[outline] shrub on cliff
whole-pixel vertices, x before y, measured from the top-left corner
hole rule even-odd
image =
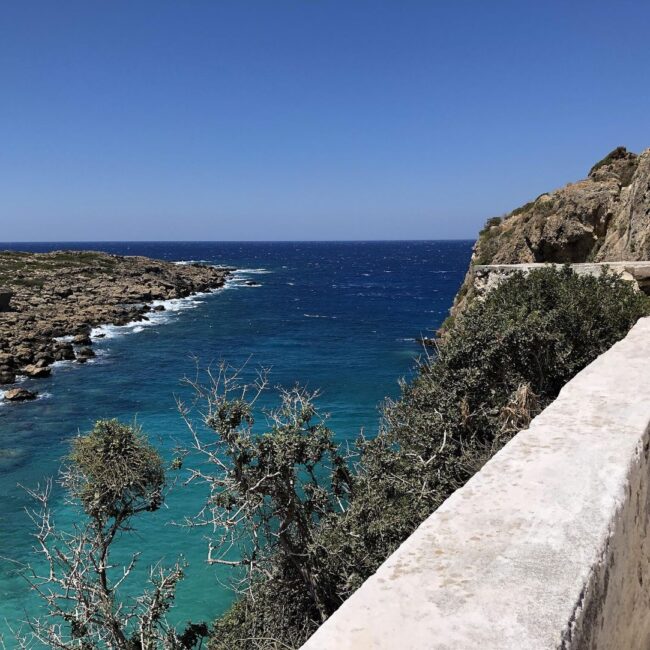
[[[612,273],[597,277],[575,275],[568,267],[557,270],[550,268],[514,276],[490,293],[483,302],[474,302],[448,329],[433,358],[425,359],[414,382],[403,386],[401,399],[385,405],[383,429],[377,438],[362,445],[362,460],[355,481],[355,498],[341,521],[355,539],[350,549],[346,580],[356,576],[356,584],[367,577],[431,511],[473,475],[494,453],[556,397],[563,384],[627,333],[636,320],[649,312],[648,299]]]
[[[475,302],[451,324],[433,356],[422,361],[415,381],[403,385],[401,399],[386,404],[381,432],[375,440],[359,440],[359,457],[351,490],[341,513],[333,509],[318,519],[310,533],[310,549],[319,554],[318,581],[335,602],[343,602],[414,529],[455,490],[464,484],[479,467],[555,397],[562,386],[575,374],[627,333],[636,320],[649,312],[647,297],[634,291],[630,284],[611,274],[596,277],[575,275],[568,267],[560,270],[549,268],[513,276],[489,294],[483,302]],[[247,591],[226,616],[215,623],[211,648],[295,648],[320,624],[321,612],[303,583],[295,577],[301,570],[288,573],[281,553],[268,558],[269,578],[252,580]]]

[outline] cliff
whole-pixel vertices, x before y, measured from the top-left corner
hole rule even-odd
[[[470,268],[452,309],[452,314],[458,313],[471,295],[473,282],[473,267],[477,265],[548,262],[569,263],[650,260],[650,148],[638,155],[619,147],[591,168],[587,178],[540,196],[506,215],[488,220],[475,245]]]

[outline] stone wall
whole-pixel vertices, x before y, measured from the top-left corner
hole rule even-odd
[[[428,650],[435,649],[528,650],[552,648],[613,650],[650,648],[650,558],[649,523],[650,319],[642,319],[623,341],[619,342],[570,381],[552,404],[487,463],[484,468],[428,518],[377,571],[305,644],[304,650]]]
[[[578,275],[600,275],[606,268],[633,283],[636,287],[650,294],[650,262],[606,262],[602,263],[577,263],[569,265]],[[527,273],[532,270],[549,266],[561,267],[562,264],[534,263],[526,264],[511,264],[477,265],[472,268],[474,289],[479,295],[484,293],[510,275],[517,272]]]

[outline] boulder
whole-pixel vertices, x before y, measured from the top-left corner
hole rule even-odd
[[[81,333],[74,336],[72,343],[76,345],[88,346],[92,344],[90,336],[86,333]]]
[[[8,401],[26,401],[36,399],[37,395],[33,392],[29,390],[22,388],[15,388],[5,392],[4,399]]]
[[[22,368],[21,373],[29,377],[34,378],[41,378],[48,377],[51,373],[51,369],[46,366],[42,366],[31,364]]]
[[[0,352],[0,366],[3,366],[14,367],[14,362],[13,355],[9,353],[5,352]]]
[[[95,356],[95,352],[89,347],[81,347],[77,352],[77,361],[81,363],[85,362],[89,359]]]
[[[69,343],[60,342],[54,351],[54,355],[55,360],[74,360],[75,356],[73,346]]]
[[[49,352],[42,352],[35,355],[34,365],[38,367],[45,367],[50,365],[55,360]]]

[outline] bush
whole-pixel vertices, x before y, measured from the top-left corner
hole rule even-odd
[[[491,217],[486,223],[479,233],[479,238],[477,244],[477,255],[472,264],[478,265],[489,264],[496,253],[498,249],[498,239],[504,230],[500,227],[503,220],[501,217]]]
[[[638,318],[649,313],[648,299],[618,277],[606,272],[601,277],[577,276],[567,267],[560,269],[549,268],[512,276],[480,302],[475,302],[449,325],[444,339],[439,341],[435,357],[424,359],[414,382],[403,385],[401,399],[386,404],[381,432],[375,440],[360,440],[354,487],[345,511],[321,518],[313,546],[321,549],[320,579],[342,603],[414,529],[454,491],[463,485],[490,457],[556,397],[563,384],[628,332]],[[287,580],[278,564],[268,580],[251,585],[251,589],[214,628],[211,648],[296,647],[320,624],[315,606],[298,580]]]
[[[69,528],[56,526],[50,504],[52,482],[48,481],[43,489],[27,490],[37,503],[28,513],[36,529],[34,536],[40,561],[34,566],[26,566],[22,574],[43,602],[43,612],[29,612],[24,631],[15,630],[16,648],[77,648],[81,650],[112,648],[123,650],[189,650],[201,643],[208,632],[206,624],[190,624],[180,633],[167,621],[167,614],[174,602],[176,586],[183,577],[183,566],[178,562],[168,569],[159,564],[151,567],[145,589],[134,599],[120,600],[120,586],[129,579],[140,553],[134,553],[125,561],[115,564],[112,559],[115,547],[122,535],[133,532],[137,517],[161,507],[164,495],[165,473],[162,459],[137,426],[124,425],[117,420],[99,420],[89,433],[75,438],[60,480],[68,503],[79,510],[77,521]]]
[[[98,420],[89,434],[75,438],[72,442],[72,448],[69,458],[71,465],[77,469],[69,486],[72,493],[82,504],[87,514],[103,521],[117,515],[124,518],[145,510],[154,511],[161,505],[165,476],[163,464],[159,454],[149,443],[139,429],[122,423],[117,420]]]

